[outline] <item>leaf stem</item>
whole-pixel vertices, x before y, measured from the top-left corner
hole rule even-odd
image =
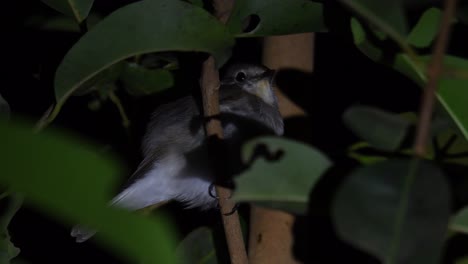
[[[130,125],[130,121],[126,113],[120,100],[117,96],[113,91],[109,91],[108,95],[109,95],[110,100],[114,103],[117,108],[122,119],[122,124],[124,128],[128,130],[128,129]]]
[[[56,105],[52,105],[45,111],[43,115],[36,124],[35,129],[34,127],[34,132],[37,133],[41,132],[41,131],[53,122],[59,113],[63,105],[64,101],[58,101]]]

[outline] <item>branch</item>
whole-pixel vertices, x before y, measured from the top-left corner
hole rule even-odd
[[[219,88],[220,84],[218,71],[217,71],[214,58],[211,55],[203,64],[200,82],[202,94],[204,114],[207,120],[205,127],[207,133],[207,137],[214,137],[219,139],[223,139],[223,131],[220,120],[212,117],[219,116]],[[230,199],[231,195],[231,190],[221,186],[216,186],[216,191],[218,198],[220,209],[222,219],[231,261],[232,264],[247,263],[248,261],[237,211],[231,214],[230,213],[235,207],[235,202]],[[214,0],[213,4],[215,12],[215,16],[223,23],[227,21],[234,2],[233,0]],[[219,178],[224,172],[220,170],[216,170],[216,174]],[[218,169],[219,166],[214,166]]]
[[[426,152],[427,144],[430,128],[431,119],[435,100],[435,96],[443,65],[443,59],[447,46],[450,34],[451,27],[450,26],[452,18],[454,15],[457,0],[446,0],[444,3],[443,17],[441,23],[438,36],[436,42],[431,60],[428,66],[428,80],[422,96],[420,110],[420,116],[418,120],[414,146],[414,155],[417,157],[424,157]]]

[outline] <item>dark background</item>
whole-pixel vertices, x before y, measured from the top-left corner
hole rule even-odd
[[[354,47],[350,33],[339,24],[331,25],[331,33],[316,33],[315,70],[313,75],[287,69],[279,72],[276,79],[279,87],[309,114],[307,118],[286,119],[286,136],[304,141],[319,148],[341,166],[332,172],[340,177],[324,177],[311,195],[313,199],[309,216],[299,217],[295,226],[296,239],[294,249],[298,258],[311,263],[339,263],[353,261],[357,263],[377,263],[375,259],[339,241],[334,233],[328,214],[329,202],[337,185],[344,174],[356,164],[344,157],[344,150],[357,139],[342,125],[341,116],[346,108],[354,104],[372,105],[394,112],[417,111],[421,89],[409,79],[387,67],[373,62]],[[4,83],[0,87],[0,93],[10,104],[13,115],[37,120],[54,101],[53,82],[54,72],[66,52],[80,37],[79,33],[48,32],[23,27],[24,20],[34,13],[52,15],[56,13],[38,1],[19,1],[17,17],[13,20],[18,28],[18,35],[11,38],[7,59],[9,72]],[[159,104],[187,93],[198,91],[199,67],[203,54],[178,54],[182,67],[176,71],[176,88],[162,94],[140,98],[131,97],[122,90],[116,92],[122,100],[132,123],[130,141],[124,130],[117,110],[111,102],[105,102],[99,111],[91,111],[87,106],[93,95],[70,98],[53,125],[71,130],[101,147],[109,147],[109,151],[118,156],[127,169],[121,176],[130,175],[140,160],[139,145],[149,113]],[[120,263],[103,249],[92,242],[76,244],[69,235],[70,227],[59,222],[26,204],[16,215],[10,226],[12,240],[21,250],[20,258],[32,263]],[[220,226],[217,211],[201,212],[194,210],[184,211],[177,205],[170,205],[163,209],[180,228],[180,237],[199,225]],[[232,61],[251,62],[260,62],[261,39],[242,39],[236,44]],[[456,25],[448,53],[468,58],[467,28]],[[446,261],[462,254],[468,243],[465,236],[457,236],[448,242]],[[96,1],[93,10],[104,15],[130,1]],[[344,10],[335,9],[328,17],[341,15],[344,24],[348,18]],[[408,13],[412,24],[421,13],[422,9]],[[240,209],[247,218],[248,208],[244,207]]]

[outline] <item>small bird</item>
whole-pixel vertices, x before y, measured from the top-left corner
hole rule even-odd
[[[109,204],[130,210],[136,210],[173,200],[183,203],[188,208],[198,207],[202,210],[217,207],[217,201],[209,191],[210,187],[214,181],[214,175],[211,170],[207,151],[206,136],[204,128],[204,118],[198,102],[192,95],[161,106],[153,113],[142,142],[143,160],[120,193]],[[228,69],[222,79],[219,91],[220,105],[220,119],[222,123],[224,134],[224,142],[228,145],[227,149],[238,148],[242,142],[254,136],[265,134],[283,135],[283,121],[278,108],[277,99],[273,90],[273,71],[261,65],[245,64],[235,64]],[[96,232],[81,226],[75,226],[72,230],[71,234],[78,242],[82,242],[90,238]]]

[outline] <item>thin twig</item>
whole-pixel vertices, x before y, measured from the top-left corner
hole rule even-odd
[[[418,157],[423,157],[425,156],[429,134],[432,114],[435,101],[435,95],[443,66],[443,58],[447,47],[451,29],[450,25],[455,12],[456,0],[445,0],[444,5],[443,18],[441,23],[439,32],[430,63],[429,63],[427,72],[428,78],[427,84],[422,96],[422,102],[420,108],[420,115],[418,122],[414,146],[414,155]]]
[[[108,92],[109,98],[114,104],[116,106],[118,110],[122,120],[122,124],[125,129],[129,129],[130,123],[130,121],[119,98],[118,97],[113,91]]]
[[[202,73],[200,83],[202,91],[203,104],[204,114],[208,121],[205,125],[206,132],[208,137],[212,137],[223,138],[223,130],[219,119],[211,118],[219,115],[219,95],[218,93],[220,84],[218,71],[217,71],[214,58],[211,55],[203,64]],[[218,197],[223,224],[230,256],[231,262],[235,264],[248,262],[240,224],[237,212],[229,214],[235,206],[235,202],[230,199],[231,195],[231,190],[221,186],[216,186],[216,192]],[[233,0],[214,0],[213,3],[216,17],[223,23],[227,21],[234,2]],[[217,171],[218,178],[220,173],[224,173],[221,171]]]

